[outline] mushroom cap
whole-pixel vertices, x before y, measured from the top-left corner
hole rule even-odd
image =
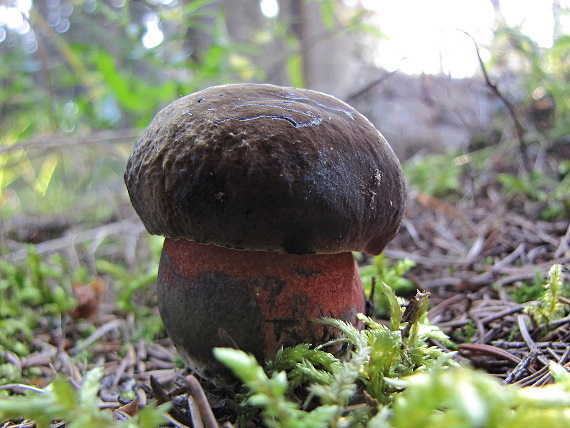
[[[372,254],[380,253],[397,232],[404,212],[407,197],[404,176],[399,162],[389,144],[367,119],[347,104],[331,96],[316,91],[263,84],[232,84],[212,87],[178,99],[159,112],[138,140],[128,161],[125,181],[133,205],[149,233],[238,249],[264,251],[279,251],[294,254],[330,254],[351,251],[363,251]]]

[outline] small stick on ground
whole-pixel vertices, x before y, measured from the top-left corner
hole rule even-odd
[[[190,375],[185,378],[189,388],[189,392],[199,410],[200,416],[205,428],[219,428],[217,421],[208,402],[204,392],[198,380],[194,376]]]

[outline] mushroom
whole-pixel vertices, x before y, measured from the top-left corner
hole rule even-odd
[[[336,333],[312,320],[325,316],[338,318],[357,325],[357,313],[364,311],[365,298],[353,251],[378,255],[397,232],[405,209],[406,191],[402,169],[391,147],[367,119],[347,104],[331,96],[310,90],[282,87],[266,84],[230,84],[212,87],[176,100],[159,112],[136,143],[125,172],[125,181],[133,205],[149,233],[166,236],[160,262],[157,288],[160,313],[167,331],[185,364],[203,376],[223,383],[224,373],[210,352],[216,346],[232,346],[251,353],[261,361],[271,358],[283,346],[326,341],[335,337]]]

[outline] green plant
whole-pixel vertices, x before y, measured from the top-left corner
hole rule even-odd
[[[6,352],[13,353],[20,358],[25,357],[37,350],[34,339],[37,334],[44,332],[51,336],[57,328],[86,316],[97,308],[89,308],[89,305],[97,305],[96,301],[85,302],[86,307],[78,306],[78,298],[81,294],[81,288],[90,289],[94,286],[102,293],[117,293],[115,309],[132,314],[137,325],[135,333],[129,340],[135,341],[141,338],[147,341],[151,341],[163,332],[163,326],[157,312],[152,310],[155,296],[152,292],[157,273],[157,260],[159,255],[161,238],[154,238],[149,240],[152,262],[145,264],[135,272],[130,272],[124,265],[99,258],[96,262],[97,274],[109,276],[109,290],[103,291],[105,287],[101,277],[93,277],[85,267],[72,268],[66,258],[59,254],[48,256],[39,255],[31,245],[25,260],[20,263],[11,263],[6,260],[0,260],[0,293],[3,297],[0,301],[0,382],[14,382],[37,375],[36,368],[19,369],[14,365],[6,361]],[[94,332],[95,325],[86,324],[81,330],[83,338]],[[77,359],[89,359],[90,354],[87,350],[74,356]],[[62,338],[53,338],[56,342]]]
[[[518,176],[504,173],[497,175],[497,180],[502,186],[504,192],[507,198],[514,199],[520,196],[526,197],[533,201],[544,203],[545,207],[541,211],[541,217],[547,220],[566,218],[570,212],[570,161],[564,161],[559,164],[558,169],[559,177],[554,178],[547,176],[542,170],[536,170],[532,171],[528,174]]]
[[[43,259],[30,247],[26,263],[16,265],[0,259],[0,292],[3,297],[0,301],[0,350],[9,350],[20,356],[26,356],[32,347],[31,342],[34,336],[34,329],[38,328],[46,319],[59,320],[76,307],[76,301],[73,297],[71,281],[72,276],[62,258],[56,256],[49,262]]]
[[[370,426],[398,428],[417,427],[433,428],[442,426],[465,427],[490,427],[517,428],[523,426],[533,426],[564,427],[570,425],[570,414],[567,409],[570,404],[570,376],[564,368],[553,363],[550,368],[558,383],[538,388],[518,388],[510,386],[503,386],[494,378],[481,372],[465,368],[455,368],[444,370],[437,366],[428,371],[414,375],[396,382],[398,386],[405,390],[395,398],[393,407],[377,417]]]
[[[492,52],[493,56],[491,63],[501,62],[503,67],[510,62],[514,63],[517,70],[518,82],[523,85],[523,89],[527,95],[524,101],[527,105],[550,95],[554,102],[555,107],[552,113],[552,123],[542,130],[550,138],[557,138],[566,134],[570,131],[568,118],[570,114],[570,90],[567,84],[567,77],[569,69],[567,58],[570,53],[570,36],[560,33],[555,35],[552,45],[548,47],[544,47],[522,32],[519,26],[508,26],[503,22],[495,33]]]
[[[147,342],[151,341],[164,331],[163,323],[158,314],[152,307],[156,307],[156,298],[155,287],[158,271],[158,261],[162,247],[163,237],[151,236],[148,240],[151,254],[149,262],[139,265],[135,272],[131,272],[124,264],[99,258],[95,262],[97,272],[102,275],[109,275],[112,279],[112,288],[116,294],[114,303],[117,310],[133,314],[138,327],[132,340],[137,340],[141,338]]]
[[[552,362],[549,367],[556,383],[542,387],[522,388],[501,385],[497,379],[482,372],[458,366],[450,361],[452,355],[426,346],[425,339],[434,334],[444,339],[442,333],[426,324],[424,305],[426,296],[417,296],[415,304],[419,311],[411,324],[402,323],[403,314],[394,294],[384,285],[383,290],[387,295],[393,309],[390,326],[382,326],[365,317],[360,318],[367,324],[368,329],[361,331],[339,320],[326,319],[319,321],[340,328],[353,348],[350,359],[342,361],[319,349],[311,349],[307,344],[282,350],[275,360],[268,365],[268,375],[253,357],[237,350],[221,348],[215,349],[214,354],[235,373],[251,391],[246,400],[247,405],[260,409],[263,422],[270,427],[351,427],[392,428],[453,426],[458,427],[491,427],[514,428],[539,424],[555,427],[564,427],[570,425],[570,375],[564,367]],[[551,270],[549,289],[560,285],[560,267]],[[292,396],[301,397],[300,387],[307,391],[301,403],[293,401]]]
[[[280,349],[274,359],[266,363],[266,369],[269,373],[287,371],[287,375],[289,384],[289,392],[293,392],[296,388],[309,382],[324,383],[328,383],[331,379],[331,374],[335,366],[340,364],[339,360],[329,353],[315,348],[309,344],[300,344],[296,346]]]
[[[156,281],[158,268],[156,264],[151,264],[151,268],[147,271],[136,272],[135,274],[129,271],[124,265],[99,258],[96,262],[96,268],[99,273],[109,275],[114,279],[114,287],[117,291],[116,302],[116,308],[122,311],[137,313],[141,308],[141,304],[134,298],[137,293],[145,290]]]
[[[123,412],[120,418],[115,418],[112,412],[99,409],[97,405],[97,395],[103,373],[103,368],[96,368],[86,373],[80,388],[74,387],[71,382],[60,378],[56,379],[47,387],[43,390],[34,389],[23,396],[4,398],[0,398],[0,421],[5,421],[10,419],[21,420],[25,418],[33,420],[39,428],[49,427],[51,422],[57,420],[62,420],[67,422],[66,426],[72,428],[77,427],[94,428],[98,427],[133,428],[154,428],[165,422],[164,416],[171,403],[164,404],[158,407],[154,404],[150,404],[139,411],[133,416],[128,416]]]
[[[376,280],[380,281],[387,285],[394,291],[396,295],[408,295],[413,292],[416,288],[414,283],[405,277],[406,273],[415,266],[414,262],[408,259],[402,259],[392,262],[383,254],[374,257],[371,263],[360,268],[360,273],[365,291],[368,296],[373,296],[373,299],[375,316],[380,316],[389,311],[389,304],[385,293],[377,293],[374,289],[376,286]]]
[[[421,192],[431,196],[438,197],[448,196],[461,192],[462,188],[460,178],[463,170],[462,166],[455,162],[456,155],[452,153],[444,154],[430,154],[422,157],[417,156],[412,158],[403,164],[404,173],[409,184],[414,188]]]
[[[562,279],[562,265],[556,264],[549,269],[547,281],[542,285],[542,295],[538,300],[538,305],[530,304],[525,308],[525,312],[531,316],[539,324],[547,324],[562,317],[567,313],[566,306],[559,301],[559,296],[566,294],[570,291],[569,287],[565,285]]]
[[[525,303],[531,301],[540,299],[543,294],[545,290],[544,285],[544,278],[541,272],[537,270],[535,274],[534,280],[530,283],[522,283],[522,284],[506,290],[514,300],[519,303]]]
[[[380,291],[386,295],[391,309],[390,326],[382,325],[360,314],[360,320],[366,324],[366,329],[360,331],[350,324],[339,320],[325,318],[317,321],[340,329],[345,337],[332,343],[345,342],[353,349],[348,360],[341,360],[317,347],[313,349],[308,345],[300,345],[294,348],[282,350],[274,361],[268,364],[268,376],[254,358],[238,350],[221,348],[215,349],[214,354],[237,375],[251,391],[245,404],[261,409],[264,422],[268,426],[279,427],[360,426],[373,418],[376,413],[391,402],[399,390],[393,381],[414,373],[426,371],[437,364],[448,366],[453,364],[441,349],[428,346],[426,342],[430,336],[446,341],[446,336],[438,329],[430,325],[425,318],[427,307],[427,296],[419,294],[410,305],[413,316],[403,311],[393,291],[383,283]],[[299,407],[287,394],[304,387],[307,396]],[[368,402],[363,398],[363,394],[369,397]],[[352,405],[355,400],[361,405]]]

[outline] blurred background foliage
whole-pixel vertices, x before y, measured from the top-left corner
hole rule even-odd
[[[74,214],[95,221],[106,219],[120,211],[116,197],[126,157],[141,128],[145,126],[159,109],[179,97],[215,84],[246,81],[270,81],[285,85],[304,86],[300,29],[297,20],[299,2],[282,2],[279,20],[262,14],[259,1],[171,0],[105,1],[93,0],[9,0],[0,4],[0,215],[3,220],[17,214],[39,215]],[[321,13],[324,37],[330,37],[339,24],[335,16],[334,1],[321,1],[316,5]],[[366,11],[355,8],[344,20],[343,33],[370,31],[360,19]]]
[[[325,89],[352,101],[384,79],[378,66],[371,74],[358,71],[374,66],[374,47],[387,38],[373,18],[376,13],[357,1],[327,0],[50,0],[3,0],[0,6],[0,226],[10,219],[10,229],[21,220],[27,225],[0,237],[2,251],[18,242],[38,243],[53,236],[36,236],[29,230],[30,218],[54,219],[54,236],[71,224],[83,223],[85,227],[131,215],[122,180],[124,162],[138,134],[160,108],[179,97],[214,84],[249,81]],[[567,150],[570,130],[570,105],[569,68],[570,38],[556,24],[551,47],[540,45],[518,27],[505,24],[497,10],[494,35],[487,44],[481,46],[490,75],[502,84],[514,74],[515,84],[502,89],[523,107],[521,114],[530,126],[526,139],[544,146],[560,142]],[[457,167],[454,154],[432,158],[414,158],[408,174],[424,190],[439,197],[458,188],[457,174],[473,164]],[[424,172],[439,162],[447,165],[440,180],[427,180]],[[336,74],[351,81],[342,90],[322,84]],[[508,122],[503,113],[503,122],[492,124],[499,129],[499,138],[509,139]],[[554,17],[560,22],[569,17],[567,9],[559,7]],[[505,179],[510,190],[531,182]],[[327,59],[340,56],[342,63],[328,66]],[[566,163],[560,169],[562,178],[569,182]],[[320,53],[315,50],[316,45],[327,45]],[[540,188],[543,182],[535,180],[530,184]],[[367,99],[357,105],[368,109]],[[564,194],[568,185],[556,192]]]
[[[496,67],[500,69],[519,70],[517,78],[520,84],[518,89],[520,93],[515,97],[528,105],[528,119],[536,129],[541,132],[546,131],[547,138],[558,138],[566,136],[570,133],[570,88],[567,82],[570,76],[569,58],[570,54],[570,35],[561,33],[555,29],[552,45],[545,48],[540,46],[535,40],[521,32],[521,28],[502,25],[497,28],[493,42],[493,55],[488,67]]]

